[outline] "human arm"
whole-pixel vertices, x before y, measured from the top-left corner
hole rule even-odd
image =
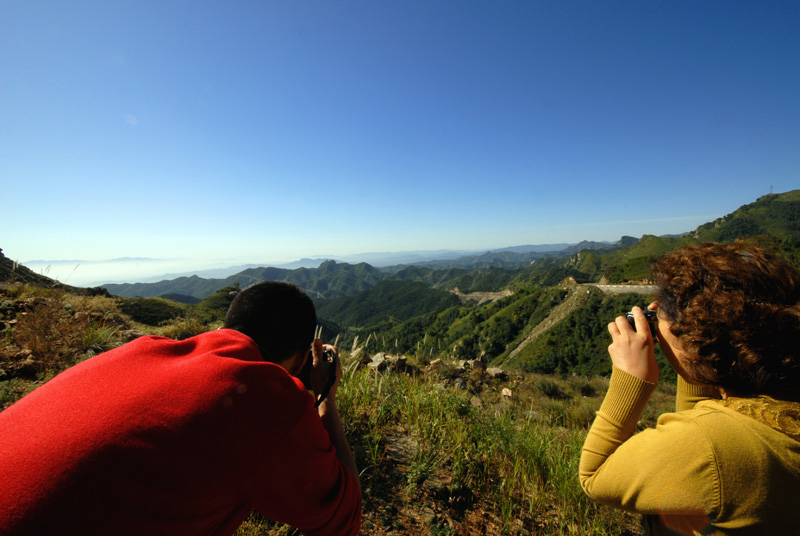
[[[318,407],[319,416],[332,444],[336,450],[337,459],[351,472],[360,492],[360,481],[358,471],[353,454],[346,437],[336,403],[336,397],[342,374],[341,361],[337,357],[332,363],[323,358],[323,350],[328,349],[335,350],[332,346],[322,344],[321,340],[316,339],[312,345],[313,357],[313,365],[311,379],[315,397],[323,391],[328,381],[327,367],[336,366],[336,379],[325,398]]]
[[[294,422],[291,428],[265,455],[254,480],[255,489],[251,492],[253,506],[266,518],[288,524],[300,530],[303,534],[317,536],[353,536],[358,533],[361,520],[361,496],[358,480],[349,467],[340,460],[340,449],[335,446],[314,405],[312,397],[302,389],[299,380],[295,380],[296,384],[287,397],[303,396],[302,413],[299,418],[286,416]],[[294,408],[293,400],[287,400],[286,409]]]
[[[633,330],[625,317],[618,317],[613,323],[609,324],[608,329],[612,337],[612,343],[609,347],[609,352],[614,366],[646,382],[657,383],[659,375],[658,366],[655,359],[654,342],[651,332],[646,326],[646,319],[640,308],[634,307],[632,312],[637,326]],[[676,410],[680,411],[693,408],[697,402],[707,399],[720,397],[718,388],[711,386],[696,385],[688,383],[681,374],[683,367],[677,369],[678,375],[676,403]],[[671,329],[662,323],[659,327],[659,338],[663,350],[674,358],[676,350],[674,337],[663,340],[664,335],[662,330]],[[652,303],[649,308],[653,309],[657,308],[657,303]]]
[[[613,342],[608,348],[612,363],[612,374],[608,391],[584,445],[580,468],[582,482],[602,466],[606,457],[610,455],[634,433],[638,421],[650,397],[655,390],[658,377],[658,369],[655,361],[652,335],[640,308],[634,307],[633,312],[637,330],[632,328],[625,317],[620,316],[607,326]]]
[[[636,330],[631,327],[626,318],[621,316],[607,326],[613,340],[608,349],[612,362],[612,374],[607,394],[592,426],[583,447],[579,470],[582,486],[589,495],[593,496],[595,477],[611,455],[626,441],[633,435],[638,421],[650,397],[655,390],[658,377],[658,369],[655,360],[652,336],[641,308],[635,307],[633,311]]]
[[[267,399],[258,404],[264,413],[264,421],[271,425],[266,429],[271,433],[278,428],[271,421],[288,424],[288,428],[272,446],[261,455],[260,466],[254,477],[252,490],[248,490],[248,499],[256,510],[266,518],[290,525],[310,536],[355,536],[359,531],[361,520],[361,494],[355,463],[347,463],[352,456],[343,433],[335,402],[341,370],[332,367],[339,359],[329,361],[323,352],[327,347],[316,340],[311,349],[296,358],[303,361],[308,358],[308,351],[314,352],[309,380],[305,386],[297,376],[287,383],[282,382],[262,391]],[[325,389],[330,377],[329,370],[336,372],[336,379],[324,401],[316,408],[314,402]],[[313,397],[306,391],[309,385],[313,393]],[[281,380],[289,380],[284,374]]]
[[[660,426],[634,436],[637,422],[656,387],[658,376],[652,337],[643,313],[639,308],[634,308],[635,331],[623,316],[607,326],[612,339],[609,351],[613,366],[609,389],[583,446],[579,469],[581,485],[588,495],[601,503],[638,513],[677,516],[690,526],[705,526],[707,520],[704,513],[710,509],[703,501],[712,494],[706,487],[715,481],[715,471],[705,439],[695,425],[680,425],[682,417],[675,414],[666,420],[671,426]]]
[[[637,422],[656,386],[637,378],[613,365],[609,389],[584,443],[579,468],[579,473],[582,487],[591,497],[601,500],[596,492],[595,485],[599,472],[611,455],[634,434]]]
[[[719,511],[719,481],[712,449],[705,434],[690,417],[683,414],[667,414],[661,417],[657,427],[634,435],[637,422],[655,386],[639,379],[615,367],[606,397],[588,434],[582,450],[579,471],[581,485],[589,496],[606,505],[642,514],[658,514],[676,519],[695,527],[704,527],[708,521],[705,513]]]

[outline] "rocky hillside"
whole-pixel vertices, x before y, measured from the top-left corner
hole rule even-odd
[[[52,288],[61,289],[74,294],[91,296],[96,295],[108,295],[106,288],[91,288],[75,287],[63,284],[58,281],[36,272],[5,257],[0,248],[0,284],[20,283],[35,286],[41,288]]]
[[[38,274],[26,267],[18,264],[4,256],[0,248],[0,282],[7,283],[17,282],[30,284],[42,287],[51,287],[58,284],[56,281],[43,275]]]

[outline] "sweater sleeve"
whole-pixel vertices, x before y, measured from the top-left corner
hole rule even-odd
[[[615,368],[612,373],[609,390],[584,443],[579,469],[581,485],[588,495],[603,504],[638,513],[658,515],[662,521],[671,519],[672,526],[697,530],[708,524],[708,515],[719,511],[719,481],[713,451],[706,436],[691,418],[677,413],[662,415],[656,428],[634,434],[636,424],[655,386]]]
[[[252,502],[257,511],[266,517],[298,528],[303,534],[319,536],[353,536],[357,534],[361,524],[361,496],[354,478],[348,469],[340,462],[309,396],[308,407],[299,421],[268,455],[257,474]]]

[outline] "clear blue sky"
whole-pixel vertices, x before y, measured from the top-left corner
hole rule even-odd
[[[0,8],[0,246],[11,259],[108,259],[122,256],[246,262],[269,262],[376,251],[479,249],[684,232],[766,194],[800,188],[800,3],[771,1],[636,2],[367,0],[361,1],[61,1],[8,0]]]

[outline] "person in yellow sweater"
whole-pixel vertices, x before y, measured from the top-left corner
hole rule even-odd
[[[661,414],[656,427],[635,433],[636,424],[657,384],[659,373],[654,354],[654,340],[642,309],[633,308],[635,330],[623,316],[607,326],[612,339],[609,351],[613,366],[609,389],[584,444],[578,473],[584,491],[598,502],[642,515],[646,534],[733,535],[800,534],[800,283],[798,269],[776,252],[741,242],[688,247],[666,255],[652,267],[655,282],[659,289],[657,300],[647,308],[657,311],[656,337],[664,354],[679,376],[676,413]]]

